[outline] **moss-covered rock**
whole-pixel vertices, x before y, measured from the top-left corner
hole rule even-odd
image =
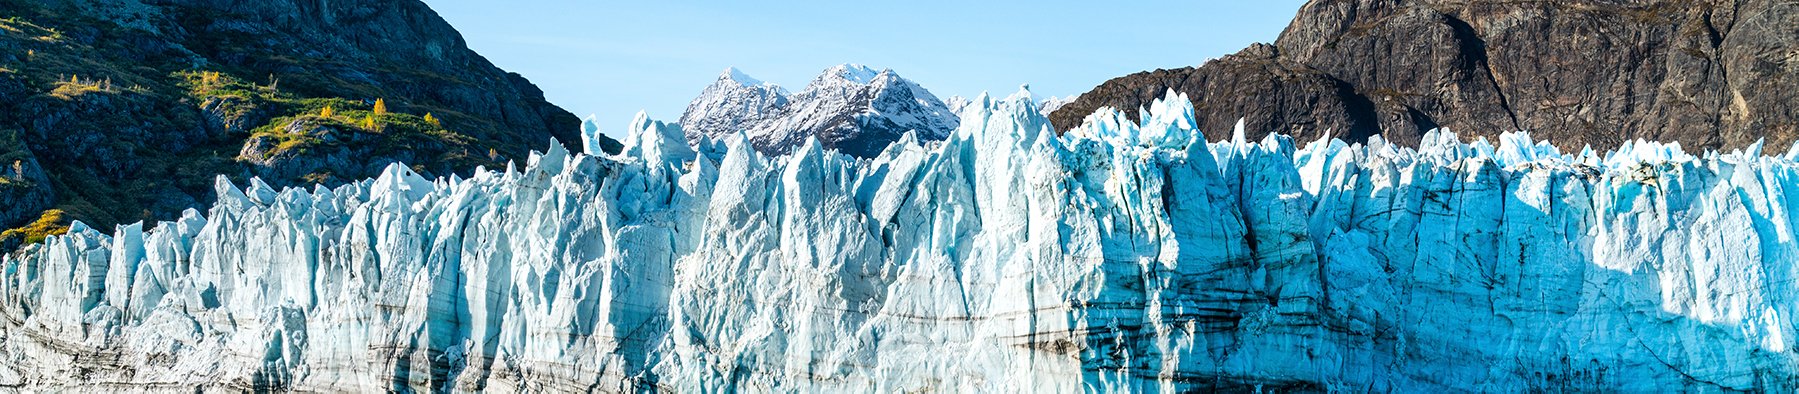
[[[41,242],[49,236],[67,234],[71,221],[63,211],[58,209],[50,209],[42,212],[36,220],[24,226],[0,231],[0,249],[12,249],[21,245]]]

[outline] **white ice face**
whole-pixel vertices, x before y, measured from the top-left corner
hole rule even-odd
[[[622,155],[571,154],[554,145],[519,168],[429,181],[396,164],[379,178],[328,189],[275,191],[257,180],[241,190],[221,178],[215,207],[151,227],[122,225],[109,235],[82,225],[4,260],[0,296],[0,385],[46,390],[104,383],[149,387],[282,388],[334,391],[422,390],[895,392],[902,391],[1054,392],[1304,388],[1355,391],[1790,390],[1799,362],[1792,349],[1799,247],[1787,201],[1799,201],[1799,148],[1783,157],[1762,157],[1759,146],[1731,154],[1686,155],[1678,146],[1636,141],[1615,152],[1566,154],[1521,132],[1465,143],[1449,132],[1432,132],[1417,151],[1381,142],[1316,141],[1299,148],[1283,136],[1208,143],[1198,136],[1187,99],[1174,95],[1150,107],[1140,123],[1106,109],[1059,137],[1026,93],[1003,99],[975,98],[944,142],[920,145],[915,134],[871,159],[853,159],[808,142],[789,156],[765,157],[740,134],[689,146],[679,126],[640,118]]]

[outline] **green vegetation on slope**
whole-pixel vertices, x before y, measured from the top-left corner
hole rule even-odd
[[[70,224],[62,210],[52,209],[43,212],[40,218],[29,224],[16,228],[0,231],[0,243],[7,242],[15,237],[20,238],[24,244],[28,244],[41,242],[48,236],[65,234],[68,230]]]
[[[0,229],[66,224],[77,219],[105,232],[115,224],[174,218],[183,209],[205,207],[213,198],[213,178],[221,173],[241,185],[255,175],[277,186],[330,185],[374,175],[389,162],[406,162],[419,172],[439,175],[504,164],[548,143],[550,135],[573,134],[579,120],[542,101],[541,93],[517,76],[505,74],[467,50],[441,20],[406,17],[430,10],[413,0],[360,0],[326,6],[361,10],[373,5],[396,7],[363,19],[332,19],[262,3],[244,4],[224,12],[208,2],[172,1],[130,12],[73,0],[0,0]],[[291,15],[297,19],[273,25],[268,15]],[[32,220],[46,217],[55,209],[57,221]],[[6,236],[0,236],[0,252],[7,250]],[[50,233],[21,230],[13,235]]]

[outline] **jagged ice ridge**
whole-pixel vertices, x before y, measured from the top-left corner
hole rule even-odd
[[[809,143],[790,156],[772,157],[755,152],[741,135],[689,145],[679,126],[639,118],[621,155],[570,154],[556,145],[517,168],[430,181],[395,165],[378,178],[332,188],[274,190],[256,179],[244,190],[220,178],[217,205],[170,222],[119,226],[110,235],[83,225],[5,258],[0,302],[0,384],[31,389],[286,388],[307,390],[904,391],[922,390],[1055,392],[1240,388],[1362,390],[1795,389],[1794,302],[1799,255],[1789,203],[1799,201],[1799,147],[1772,158],[1756,147],[1726,154],[1687,155],[1677,144],[1634,142],[1614,152],[1566,154],[1521,132],[1465,143],[1448,132],[1432,132],[1416,150],[1382,142],[1315,141],[1300,147],[1284,137],[1209,143],[1198,139],[1186,97],[1157,101],[1137,123],[1108,108],[1060,137],[1023,92],[1004,99],[974,98],[947,141],[922,143],[912,136],[870,159],[854,159]]]

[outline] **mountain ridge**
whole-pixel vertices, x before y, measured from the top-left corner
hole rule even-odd
[[[334,184],[377,174],[387,163],[405,162],[429,174],[467,173],[477,166],[499,167],[550,140],[579,143],[580,119],[543,99],[542,91],[518,74],[501,70],[468,48],[460,35],[425,4],[415,0],[281,0],[246,2],[222,0],[0,0],[0,162],[0,230],[54,217],[59,225],[40,227],[60,232],[74,218],[102,227],[142,220],[165,219],[211,202],[211,175],[224,174],[242,182],[255,175],[275,185]],[[0,238],[0,251],[43,234]],[[616,150],[618,141],[601,141]]]
[[[957,127],[959,120],[947,105],[917,83],[903,78],[890,69],[877,70],[863,65],[843,64],[826,69],[814,78],[799,92],[791,93],[776,85],[759,81],[734,68],[729,68],[691,102],[679,120],[690,141],[703,137],[719,140],[742,131],[758,149],[771,154],[787,153],[801,146],[810,138],[817,138],[825,147],[862,157],[873,157],[909,131],[917,131],[922,140],[941,140]]]
[[[1147,104],[1169,88],[1190,95],[1207,138],[1223,138],[1240,116],[1254,133],[1287,132],[1301,138],[1338,137],[1357,142],[1373,136],[1414,146],[1425,132],[1439,127],[1493,133],[1503,130],[1527,130],[1574,150],[1587,145],[1607,150],[1634,139],[1680,142],[1692,148],[1740,148],[1762,139],[1781,147],[1799,138],[1799,77],[1793,77],[1799,68],[1799,39],[1776,28],[1799,24],[1799,9],[1764,0],[1687,1],[1683,0],[1538,2],[1402,0],[1315,0],[1307,2],[1273,44],[1257,44],[1196,67],[1141,72],[1108,80],[1051,115],[1058,129],[1070,129],[1099,106],[1133,109]]]

